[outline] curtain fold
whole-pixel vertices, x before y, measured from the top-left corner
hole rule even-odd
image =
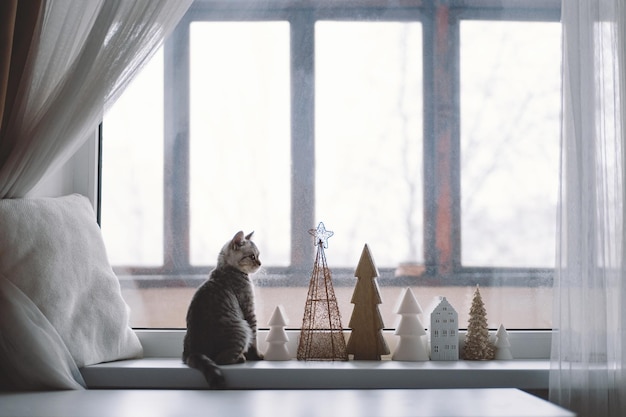
[[[12,358],[12,361],[0,361],[0,389],[11,390],[59,389],[84,389],[86,385],[76,364],[61,337],[56,330],[38,308],[21,290],[0,274],[0,303],[2,310],[0,317],[0,358]]]
[[[626,187],[624,134],[625,30],[626,22],[622,0],[562,0],[563,47],[563,98],[560,195],[559,200],[557,258],[554,291],[552,358],[550,377],[550,400],[575,411],[581,417],[626,416],[626,382],[623,368],[626,345],[625,266],[626,232],[624,218]]]
[[[6,123],[10,118],[9,114],[13,108],[17,92],[17,88],[21,83],[22,78],[25,77],[26,62],[32,49],[31,45],[34,39],[38,39],[41,26],[41,20],[43,13],[43,2],[39,0],[28,0],[24,1],[14,0],[7,0],[0,3],[0,137],[2,137]]]
[[[8,90],[15,89],[14,100],[3,110],[3,128],[0,134],[0,198],[23,196],[38,183],[44,175],[67,160],[96,128],[105,109],[111,105],[132,78],[159,46],[190,5],[191,0],[108,0],[104,1],[46,0],[40,32],[35,31],[29,46],[25,41],[21,48],[30,47],[27,53],[23,50],[16,55],[26,54],[29,58],[23,63],[18,59],[10,61]],[[15,35],[22,23],[16,19]]]
[[[113,103],[133,77],[161,44],[189,7],[192,0],[1,0],[0,9],[0,198],[23,197],[49,172],[65,162],[96,129],[106,108]],[[84,382],[70,353],[57,331],[38,307],[9,281],[10,277],[0,277],[0,300],[4,314],[0,318],[1,388],[22,389],[78,389],[84,387]],[[44,281],[46,276],[35,277]]]

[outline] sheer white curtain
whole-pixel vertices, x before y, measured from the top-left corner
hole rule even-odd
[[[563,97],[562,152],[557,269],[554,290],[554,328],[550,382],[550,399],[575,411],[582,417],[626,416],[626,377],[624,373],[626,346],[626,323],[625,240],[626,234],[624,216],[626,197],[625,148],[624,144],[625,92],[626,14],[623,0],[562,0],[563,42]]]
[[[19,86],[17,96],[0,140],[0,198],[24,196],[48,172],[67,160],[96,128],[105,108],[113,102],[138,70],[158,47],[165,36],[176,24],[190,5],[191,0],[102,0],[98,1],[60,0],[47,0],[41,33],[29,55],[29,60]]]
[[[97,127],[105,108],[113,102],[143,64],[161,44],[164,38],[180,19],[190,5],[191,0],[108,0],[94,1],[72,0],[46,0],[40,32],[36,30],[28,52],[21,51],[26,60],[20,60],[18,69],[2,72],[11,76],[17,72],[18,86],[6,83],[16,94],[11,93],[10,108],[5,107],[1,115],[2,127],[0,131],[0,198],[24,196],[46,173],[65,161]],[[0,357],[9,358],[0,365],[0,385],[11,388],[32,389],[43,388],[80,388],[84,383],[67,348],[54,328],[33,302],[7,279],[0,275],[0,330]]]

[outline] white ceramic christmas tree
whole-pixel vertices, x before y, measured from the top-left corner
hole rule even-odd
[[[509,360],[513,359],[512,353],[510,349],[511,345],[508,337],[509,337],[508,333],[502,324],[501,324],[496,334],[495,349],[495,360]]]
[[[277,306],[274,311],[268,323],[270,329],[265,340],[268,344],[268,347],[264,355],[265,360],[274,361],[283,361],[290,360],[291,356],[286,346],[289,339],[285,331],[285,326],[288,324],[282,306]]]
[[[402,295],[396,311],[401,317],[394,334],[400,337],[398,344],[392,356],[392,360],[403,361],[425,361],[429,360],[429,352],[425,341],[426,332],[418,317],[422,312],[421,308],[411,289],[407,287]]]

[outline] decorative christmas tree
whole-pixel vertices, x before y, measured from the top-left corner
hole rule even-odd
[[[333,231],[327,231],[323,223],[319,223],[318,228],[309,230],[310,234],[314,236],[317,248],[314,266],[312,273],[306,302],[297,354],[298,360],[348,360],[342,323],[337,301],[334,291],[331,274],[326,262],[324,249],[328,247],[327,239],[333,235]]]
[[[270,330],[265,340],[268,344],[268,347],[264,355],[265,360],[274,361],[283,361],[290,360],[291,356],[286,345],[289,339],[284,329],[287,323],[282,306],[277,306],[274,311],[268,323]]]
[[[382,303],[376,278],[378,273],[367,244],[363,249],[355,274],[358,279],[351,302],[355,306],[348,326],[352,329],[347,345],[347,352],[354,355],[354,360],[380,360],[382,356],[390,353],[382,332],[384,325],[378,306]]]
[[[489,331],[486,312],[478,286],[477,285],[473,298],[469,316],[469,320],[463,353],[463,358],[469,360],[490,360],[494,358],[494,347],[489,338]]]
[[[425,361],[429,360],[429,353],[425,338],[426,332],[418,317],[422,312],[421,308],[411,289],[406,287],[396,311],[401,317],[394,334],[400,337],[400,339],[391,360],[404,361]]]
[[[511,345],[508,338],[508,333],[502,324],[501,324],[496,334],[495,349],[495,360],[509,360],[513,359],[512,353],[510,349]]]

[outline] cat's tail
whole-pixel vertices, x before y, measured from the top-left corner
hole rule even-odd
[[[199,353],[190,353],[183,361],[190,367],[198,370],[202,372],[208,384],[211,389],[221,389],[225,388],[225,379],[220,367],[211,359],[206,355]]]

